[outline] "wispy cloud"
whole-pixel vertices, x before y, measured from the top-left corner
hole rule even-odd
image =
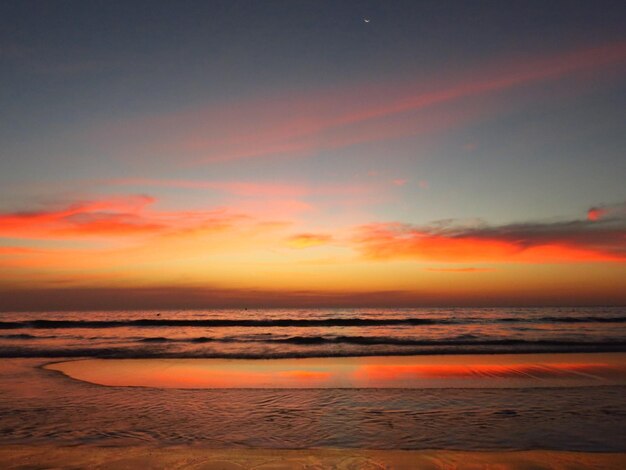
[[[76,203],[63,208],[25,212],[0,213],[0,232],[3,237],[12,237],[26,239],[77,239],[93,237],[113,238],[162,233],[174,230],[195,229],[212,225],[221,226],[241,216],[227,213],[224,209],[205,211],[157,211],[149,208],[156,200],[150,196],[138,195],[94,200]]]
[[[485,65],[479,70],[457,71],[455,75],[438,76],[421,83],[404,83],[354,84],[346,89],[287,94],[178,112],[118,125],[106,132],[109,142],[112,134],[127,146],[126,150],[135,153],[173,153],[184,157],[184,161],[212,162],[271,156],[305,156],[324,150],[448,129],[486,112],[493,112],[482,108],[441,106],[464,102],[466,98],[501,92],[517,87],[557,79],[626,61],[626,41],[522,61],[508,60]],[[428,109],[428,114],[419,112]]]
[[[375,188],[371,186],[351,184],[338,185],[324,184],[313,185],[306,182],[291,183],[248,181],[219,181],[179,179],[123,178],[105,181],[104,183],[116,186],[176,188],[184,189],[207,190],[226,193],[237,196],[248,197],[282,198],[289,197],[294,198],[308,196],[356,195],[370,192]]]
[[[492,268],[487,268],[465,267],[459,268],[426,268],[426,270],[431,272],[454,273],[464,273],[485,272],[491,272],[495,270]]]

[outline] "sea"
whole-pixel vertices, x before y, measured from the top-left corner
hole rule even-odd
[[[383,309],[320,309],[137,311],[40,312],[0,313],[0,357],[197,358],[275,358],[406,355],[425,354],[457,354],[555,352],[597,352],[626,351],[626,308],[614,307],[593,308],[473,308]]]

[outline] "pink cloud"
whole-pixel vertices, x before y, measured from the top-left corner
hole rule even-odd
[[[142,153],[174,153],[184,155],[185,161],[212,162],[271,156],[305,156],[324,150],[430,132],[435,132],[455,126],[489,110],[464,106],[462,110],[434,109],[448,103],[453,104],[465,98],[503,91],[523,85],[558,79],[573,74],[626,61],[626,42],[618,42],[525,61],[510,61],[484,65],[479,72],[472,71],[447,77],[434,77],[430,82],[420,84],[410,83],[353,84],[347,89],[302,92],[184,111],[138,122],[125,122],[112,132],[117,140],[126,143],[126,151]],[[417,112],[429,109],[427,117]]]
[[[211,190],[237,196],[255,198],[253,197],[276,198],[295,198],[308,196],[331,195],[356,195],[368,193],[376,189],[373,185],[355,184],[327,184],[313,185],[304,182],[294,183],[268,182],[242,181],[219,181],[176,179],[126,178],[106,180],[105,184],[111,184],[115,186],[148,187],[158,187],[205,190]]]
[[[587,215],[588,216],[588,220],[592,221],[596,221],[599,220],[605,216],[606,212],[607,211],[601,208],[590,208]]]
[[[626,218],[626,203],[618,203],[620,204],[604,205],[590,208],[587,213],[587,217],[589,221],[598,221],[607,219],[622,218]]]

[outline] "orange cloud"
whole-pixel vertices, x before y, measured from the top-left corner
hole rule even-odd
[[[484,268],[466,267],[464,268],[427,268],[426,270],[431,272],[458,273],[483,272],[490,272],[495,270],[490,268]]]
[[[6,247],[0,246],[0,256],[10,256],[21,255],[36,254],[41,252],[43,250],[39,250],[30,248],[20,247],[8,246]]]
[[[123,237],[135,235],[164,233],[173,230],[185,230],[227,223],[238,216],[226,214],[224,210],[167,212],[150,210],[148,206],[155,202],[154,198],[147,196],[129,196],[76,203],[62,209],[26,212],[0,213],[0,233],[5,237],[13,237],[27,239],[72,239],[90,237]]]
[[[149,196],[129,196],[82,202],[48,210],[0,213],[0,232],[4,238],[38,239],[16,247],[15,239],[0,249],[0,294],[5,309],[28,305],[46,308],[46,302],[70,309],[99,306],[147,308],[160,304],[174,308],[220,306],[341,306],[474,304],[591,302],[606,297],[604,301],[623,302],[622,266],[511,266],[501,277],[487,274],[479,276],[434,275],[424,271],[480,272],[469,263],[520,263],[533,264],[571,262],[626,262],[626,218],[606,217],[594,221],[578,220],[568,222],[462,226],[438,224],[421,227],[404,224],[374,224],[358,227],[351,238],[343,227],[332,232],[308,232],[294,220],[273,218],[282,208],[272,205],[281,198],[250,198],[249,204],[261,204],[252,217],[248,211],[230,209],[161,211]],[[285,250],[285,245],[300,248],[326,245],[326,265],[311,259],[313,253],[302,250]],[[379,263],[378,261],[408,260],[433,263],[458,263],[462,267],[421,266],[414,263]],[[70,291],[60,292],[59,286],[75,286],[75,299],[66,299]],[[283,210],[305,210],[297,207]]]
[[[287,241],[288,245],[294,248],[307,248],[321,245],[326,244],[332,241],[332,236],[327,234],[322,234],[302,233],[304,234],[299,234],[289,237]]]
[[[612,219],[604,221],[578,221],[555,223],[518,224],[490,227],[416,227],[405,224],[371,224],[360,227],[354,241],[357,248],[369,259],[411,259],[419,261],[508,263],[512,262],[533,263],[572,262],[626,262],[626,219]]]

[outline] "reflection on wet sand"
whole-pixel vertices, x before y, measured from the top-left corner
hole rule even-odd
[[[572,376],[559,382],[560,388],[537,388],[534,384],[555,383],[544,379],[477,378],[473,379],[443,378],[440,384],[458,380],[456,388],[196,388],[171,388],[104,386],[69,378],[58,371],[41,368],[48,359],[12,359],[0,362],[0,415],[2,419],[1,445],[50,443],[57,446],[198,446],[216,448],[310,449],[314,448],[503,450],[538,448],[583,452],[624,452],[624,391],[626,387],[611,385],[611,379],[589,379],[595,386],[566,386],[584,383]],[[621,357],[554,358],[553,362],[617,363]],[[106,370],[115,377],[117,361],[99,363],[83,362],[83,372]],[[189,365],[189,361],[145,361],[161,372],[177,371],[176,365]],[[129,367],[119,382],[134,380],[140,384],[148,374]],[[505,360],[496,356],[474,358],[484,364]],[[526,384],[526,388],[506,388],[513,380]],[[383,365],[403,365],[397,358],[387,358]],[[198,361],[196,370],[208,367],[212,362]],[[255,363],[235,362],[241,370]],[[345,377],[352,378],[351,370],[345,362]],[[492,389],[479,384],[505,383]],[[310,364],[306,360],[285,364]],[[423,383],[441,379],[427,377]],[[407,366],[412,358],[401,358]],[[77,464],[74,468],[94,468]],[[428,358],[431,364],[437,363],[435,358]],[[442,363],[457,361],[451,357]],[[267,362],[279,366],[282,362]]]
[[[48,369],[56,370],[76,379],[107,386],[137,386],[167,388],[435,388],[466,387],[477,388],[500,387],[543,387],[626,384],[626,353],[604,353],[597,354],[466,355],[454,356],[363,357],[254,360],[191,359],[95,359],[63,362],[47,365]]]

